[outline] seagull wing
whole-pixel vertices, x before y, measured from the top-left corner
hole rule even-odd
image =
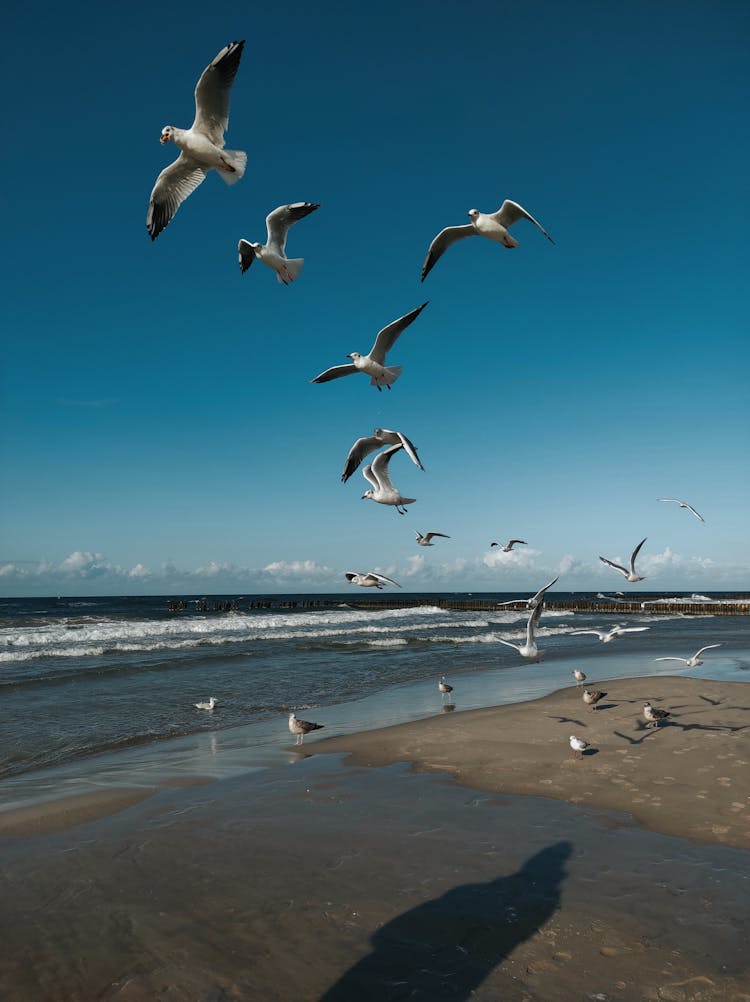
[[[715,644],[709,645],[703,647],[695,653],[694,657],[699,657],[705,650],[717,648],[722,646],[722,644]]]
[[[693,514],[701,521],[705,523],[705,519],[690,505],[684,502],[686,508]]]
[[[403,448],[400,444],[389,448],[379,453],[375,458],[371,466],[372,477],[376,478],[377,482],[377,487],[391,490],[395,490],[390,477],[388,465],[392,456]]]
[[[555,584],[559,578],[559,574],[558,576],[538,591],[533,597],[530,601],[533,602],[538,602],[543,597],[547,590]]]
[[[380,489],[380,484],[373,472],[371,464],[367,464],[362,471],[363,475],[376,491]]]
[[[498,638],[498,642],[514,649],[520,653],[520,646],[514,643]]]
[[[368,577],[374,578],[382,582],[392,584],[398,587],[401,587],[396,581],[387,577],[383,575],[378,574],[374,572],[369,572]]]
[[[347,457],[342,475],[342,482],[346,482],[359,466],[363,459],[369,454],[375,450],[382,444],[381,440],[372,436],[367,438],[363,437],[358,439],[351,448]]]
[[[653,660],[658,661],[678,661],[686,663],[688,659],[677,657],[660,657]]]
[[[206,176],[206,170],[181,152],[179,157],[159,174],[150,196],[146,220],[147,229],[153,241],[169,223],[182,203],[202,182]]]
[[[521,219],[526,219],[533,223],[551,243],[555,243],[552,238],[536,219],[527,212],[524,208],[514,201],[509,200],[505,200],[500,208],[494,215],[495,219],[507,228]]]
[[[641,632],[650,629],[650,627],[643,626],[639,627],[619,627],[612,631],[610,631],[617,634],[621,634],[629,632]]]
[[[348,581],[353,582],[360,578],[360,574],[356,572],[345,572],[345,576]]]
[[[422,282],[445,251],[455,242],[466,237],[477,235],[477,232],[472,224],[458,226],[446,227],[434,238],[429,248],[422,269],[421,278]]]
[[[535,629],[539,622],[542,612],[542,603],[536,606],[529,616],[527,624],[527,645],[531,646],[534,642],[535,636]]]
[[[451,537],[447,535],[439,532],[429,532],[424,536],[427,541],[435,537],[447,538]]]
[[[415,465],[422,470],[425,470],[418,456],[416,447],[413,444],[406,436],[399,432],[395,433],[387,433],[390,434],[395,434],[402,445],[405,451]]]
[[[575,631],[571,632],[570,636],[591,635],[596,636],[600,638],[605,635],[599,631],[593,630],[587,631]]]
[[[310,381],[312,383],[324,383],[347,375],[357,373],[357,368],[355,365],[350,363],[329,368]]]
[[[219,148],[224,147],[224,132],[227,130],[231,88],[238,69],[244,45],[244,40],[230,43],[222,49],[203,72],[195,88],[195,99],[196,113],[192,128],[204,134]]]
[[[267,247],[284,257],[288,230],[290,226],[319,208],[319,203],[298,202],[281,206],[272,211],[266,218],[267,238]]]
[[[627,577],[628,572],[627,568],[624,567],[606,558],[599,556],[599,559],[604,563],[608,565],[619,571]]]
[[[647,537],[643,537],[645,538],[636,546],[631,555],[630,560],[630,570],[635,574],[635,567],[634,569],[635,560],[641,548],[646,541]]]
[[[507,545],[511,547],[516,544],[520,544],[527,545],[525,541],[518,539],[510,539]]]
[[[404,316],[397,319],[382,329],[377,335],[373,346],[369,354],[371,359],[381,365],[385,365],[385,356],[403,331],[411,324],[426,306],[427,301],[419,307]]]
[[[246,272],[251,266],[256,256],[253,246],[247,240],[240,239],[238,246],[238,255],[240,268],[242,273]]]

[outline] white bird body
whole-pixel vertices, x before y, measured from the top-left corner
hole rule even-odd
[[[415,465],[424,470],[423,466],[418,456],[416,448],[408,438],[400,432],[379,428],[375,428],[372,436],[359,438],[352,446],[346,460],[341,479],[345,483],[359,466],[365,456],[385,445],[402,445],[405,451]]]
[[[705,519],[689,504],[681,500],[673,498],[658,498],[657,501],[666,502],[674,502],[681,508],[688,510],[701,521],[705,523]]]
[[[162,129],[160,140],[163,145],[173,141],[180,151],[178,158],[160,173],[151,192],[146,221],[147,228],[152,240],[168,225],[181,204],[204,180],[209,170],[215,169],[227,184],[232,185],[244,175],[247,159],[246,152],[224,149],[224,134],[228,125],[230,92],[241,58],[244,41],[230,43],[222,49],[203,72],[195,88],[195,118],[189,130],[169,125]]]
[[[581,738],[571,735],[569,739],[570,746],[577,758],[583,758],[583,752],[590,747],[590,743]]]
[[[390,460],[395,453],[403,449],[403,445],[396,445],[390,447],[377,455],[372,464],[368,464],[363,470],[363,475],[373,487],[365,491],[361,499],[369,499],[382,504],[394,506],[400,514],[406,514],[405,505],[415,503],[416,499],[403,497],[391,481],[388,466]]]
[[[671,713],[660,708],[653,707],[647,700],[643,705],[643,713],[645,718],[648,723],[655,727],[658,727],[662,721],[669,717]]]
[[[276,274],[279,283],[287,285],[297,278],[303,267],[304,258],[288,259],[286,255],[286,243],[288,230],[295,223],[319,208],[319,203],[298,202],[280,206],[266,216],[267,244],[253,243],[241,238],[238,244],[238,253],[241,272],[246,272],[256,258],[273,270]]]
[[[535,629],[541,616],[543,606],[540,602],[531,612],[528,618],[527,623],[526,642],[520,645],[500,639],[499,642],[507,646],[514,648],[523,658],[530,659],[537,661],[542,660],[544,654],[538,649],[535,638]]]
[[[587,635],[592,635],[597,636],[600,642],[605,643],[611,642],[626,633],[633,632],[641,632],[650,629],[650,627],[624,627],[617,625],[608,631],[589,630],[585,631],[573,631],[570,636]]]
[[[290,731],[296,738],[295,744],[299,745],[303,743],[304,737],[307,733],[317,729],[322,729],[324,725],[303,720],[297,718],[293,711],[289,716],[288,726]]]
[[[392,579],[374,572],[361,573],[357,572],[345,572],[345,576],[350,583],[363,587],[375,587],[381,590],[385,584],[391,584],[402,587]]]
[[[200,710],[213,710],[217,702],[215,698],[211,696],[208,701],[201,701],[194,704],[195,707]]]
[[[645,579],[636,573],[634,564],[636,557],[647,537],[645,537],[635,548],[632,553],[630,558],[629,565],[627,568],[606,558],[599,556],[600,560],[607,565],[619,571],[630,582],[637,582]]]
[[[469,210],[470,223],[465,225],[446,227],[435,237],[430,245],[422,269],[422,282],[445,251],[455,242],[470,236],[479,235],[498,243],[509,249],[517,247],[519,242],[509,233],[509,227],[521,219],[528,219],[539,229],[550,242],[555,243],[544,228],[524,209],[517,203],[506,199],[495,213],[483,213],[476,209]]]
[[[431,546],[435,545],[431,541],[434,537],[449,538],[451,537],[447,535],[439,532],[428,532],[423,535],[420,533],[415,531],[417,544],[421,546]]]
[[[700,656],[705,650],[717,648],[722,646],[722,644],[711,644],[703,647],[699,650],[691,657],[687,659],[679,657],[660,657],[653,660],[658,661],[677,661],[684,662],[688,668],[696,667],[704,663]]]
[[[574,669],[572,673],[576,681],[579,686],[585,681],[587,677],[585,673],[578,669]]]
[[[439,690],[443,697],[453,691],[453,686],[447,683],[444,676],[442,676],[438,684]]]
[[[359,372],[363,372],[371,377],[370,384],[376,386],[379,392],[384,385],[389,389],[403,371],[401,366],[386,366],[386,355],[400,335],[416,318],[426,306],[427,301],[419,307],[388,325],[379,332],[369,353],[365,356],[355,351],[346,356],[352,360],[350,364],[331,367],[310,381],[314,383],[321,383]]]

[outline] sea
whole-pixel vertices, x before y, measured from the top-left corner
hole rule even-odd
[[[581,667],[593,685],[610,678],[689,674],[716,680],[750,681],[750,616],[720,615],[730,596],[723,593],[630,596],[646,601],[640,614],[620,615],[613,595],[611,614],[556,609],[555,601],[574,601],[582,596],[556,592],[548,596],[536,635],[543,660],[530,664],[500,641],[524,642],[528,612],[499,604],[528,597],[512,593],[407,595],[424,603],[411,608],[389,607],[386,597],[360,608],[349,593],[339,595],[71,597],[0,599],[0,808],[115,785],[135,785],[191,777],[223,778],[293,760],[297,754],[287,727],[290,711],[325,728],[305,738],[305,750],[319,737],[373,728],[436,714],[534,699],[573,683],[571,671]],[[595,635],[573,635],[579,631],[605,630],[616,624],[647,627],[604,644]],[[655,661],[660,657],[689,657],[709,643],[722,645],[705,653],[703,666],[691,670],[679,661]],[[698,601],[716,606],[704,615],[683,614],[679,605]],[[483,601],[479,612],[440,607],[445,598],[453,603]],[[674,613],[655,613],[649,604],[664,598],[679,604]],[[446,700],[436,685],[443,674],[454,690]],[[195,707],[213,695],[217,705],[209,712]]]

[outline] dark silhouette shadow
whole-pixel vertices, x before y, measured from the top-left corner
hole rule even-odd
[[[579,727],[585,727],[588,725],[586,723],[578,719],[564,716],[560,716],[548,714],[549,719],[555,720],[561,723],[568,723],[577,725]]]
[[[372,937],[373,951],[354,965],[321,997],[320,1002],[399,1002],[431,1002],[448,996],[454,1002],[469,999],[474,991],[514,948],[534,934],[559,907],[561,883],[567,874],[564,864],[571,855],[572,845],[562,840],[534,855],[516,872],[489,882],[459,886],[398,916],[379,929]]]

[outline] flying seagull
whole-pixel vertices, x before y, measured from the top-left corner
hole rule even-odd
[[[359,438],[350,449],[341,478],[345,483],[359,466],[365,456],[387,444],[401,444],[409,457],[420,469],[425,470],[417,454],[416,448],[407,437],[400,432],[386,429],[375,428],[372,436]]]
[[[643,713],[648,725],[655,727],[659,727],[660,723],[668,718],[671,714],[670,712],[660,708],[653,707],[647,700],[643,705]]]
[[[557,577],[544,586],[533,596],[525,600],[527,609],[532,610],[536,608],[543,600],[546,591],[554,585],[559,578],[559,574]],[[524,600],[510,600],[496,604],[499,606],[511,605]]]
[[[297,202],[277,207],[266,217],[267,241],[265,245],[240,239],[238,246],[239,263],[241,272],[246,272],[256,258],[275,271],[278,282],[287,285],[296,279],[303,268],[304,258],[288,259],[285,252],[287,234],[290,226],[319,208],[319,203]]]
[[[658,498],[657,501],[674,502],[681,508],[689,510],[691,513],[701,521],[705,523],[705,519],[689,504],[681,500],[672,498]]]
[[[353,572],[345,572],[345,576],[350,583],[364,587],[374,587],[381,589],[387,584],[392,584],[401,587],[397,582],[385,576],[372,572],[363,573]]]
[[[692,668],[703,664],[703,660],[699,656],[706,650],[716,648],[722,646],[722,644],[706,645],[696,652],[693,656],[688,659],[677,657],[660,657],[653,660],[658,661],[680,661],[685,663],[687,667]]]
[[[438,687],[444,701],[446,695],[450,694],[453,690],[453,686],[447,683],[443,674],[438,684]]]
[[[160,140],[162,144],[173,141],[181,151],[178,158],[160,173],[151,193],[146,220],[147,229],[153,241],[170,222],[180,205],[203,181],[211,168],[215,168],[226,183],[232,185],[244,176],[247,158],[245,151],[224,150],[224,133],[228,126],[230,91],[239,66],[245,40],[230,43],[223,48],[203,72],[195,88],[195,118],[190,129],[186,130],[169,125],[162,129]]]
[[[200,710],[213,710],[217,702],[215,698],[211,696],[208,701],[201,701],[194,704],[195,707]]]
[[[590,747],[589,742],[575,736],[570,736],[569,741],[571,749],[573,750],[576,758],[583,759],[583,752]]]
[[[517,203],[506,199],[495,213],[485,214],[474,208],[469,211],[470,224],[446,227],[434,238],[428,250],[422,269],[422,282],[441,256],[454,242],[477,234],[499,243],[509,249],[517,247],[519,243],[508,233],[508,228],[521,219],[526,219],[533,223],[551,243],[555,243],[538,221]]]
[[[295,745],[302,745],[304,737],[307,733],[317,729],[322,729],[324,725],[303,720],[297,718],[293,711],[289,716],[289,720],[288,724],[290,732],[296,736]]]
[[[415,531],[417,544],[421,546],[431,546],[435,545],[431,541],[434,537],[451,538],[447,535],[439,532],[428,532],[424,535]]]
[[[636,627],[624,627],[616,625],[608,631],[589,630],[585,631],[573,631],[570,636],[593,635],[597,636],[600,642],[604,643],[608,643],[621,636],[622,634],[630,632],[642,632],[651,628],[646,626]]]
[[[507,543],[503,544],[496,542],[491,542],[490,547],[500,546],[502,552],[509,552],[513,549],[514,545],[519,544],[527,545],[525,541],[518,539],[510,539]]]
[[[366,465],[363,470],[363,475],[373,487],[365,491],[361,499],[370,499],[382,504],[395,506],[399,514],[406,514],[405,506],[417,500],[403,497],[391,481],[388,466],[390,460],[395,453],[403,449],[402,445],[395,445],[377,454],[372,464]]]
[[[591,709],[596,710],[596,704],[602,699],[607,696],[607,692],[585,689],[582,696],[583,700]]]
[[[644,577],[636,574],[634,565],[636,557],[647,538],[646,536],[634,549],[630,557],[629,568],[626,568],[606,558],[599,556],[600,560],[607,565],[612,567],[624,575],[627,581],[632,582],[644,581]]]
[[[371,376],[370,385],[375,385],[380,392],[383,384],[390,388],[403,371],[401,366],[385,367],[386,355],[401,334],[416,318],[426,306],[427,301],[419,307],[385,327],[377,335],[373,346],[368,354],[363,356],[357,352],[352,352],[347,356],[352,360],[350,364],[331,367],[310,381],[314,383],[323,383],[361,371]]]
[[[527,623],[527,631],[525,644],[520,645],[500,639],[500,643],[515,649],[522,657],[538,661],[543,658],[543,654],[537,647],[535,639],[535,629],[541,616],[543,605],[540,603],[530,612]]]

